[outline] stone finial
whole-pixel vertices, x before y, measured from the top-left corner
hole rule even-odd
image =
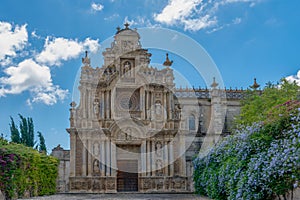
[[[127,22],[124,24],[125,28],[125,29],[129,29],[129,25],[131,25]]]
[[[76,102],[72,101],[70,104],[71,108],[75,108],[76,106]]]
[[[215,88],[219,85],[216,81],[215,77],[213,77],[213,83],[211,85],[212,88],[215,89],[217,89]]]
[[[163,64],[164,66],[169,67],[172,65],[173,61],[170,61],[168,55],[168,53],[166,53],[166,59]]]
[[[258,84],[257,85],[256,78],[254,78],[254,82],[252,86],[249,87],[255,90],[261,86]]]
[[[117,29],[117,33],[122,29],[118,26],[116,29]]]
[[[88,51],[85,51],[85,56],[86,57],[82,58],[82,63],[85,65],[90,65],[90,58],[88,56]]]

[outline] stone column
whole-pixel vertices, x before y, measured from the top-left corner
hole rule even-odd
[[[142,176],[146,176],[146,141],[143,141],[141,147],[141,168]]]
[[[82,142],[82,176],[86,176],[86,162],[87,164],[86,159],[86,139],[84,135],[83,137],[85,138],[81,138]]]
[[[104,94],[101,90],[100,95],[100,107],[101,105],[100,116],[102,120],[104,117],[104,109],[105,111],[104,102]]]
[[[169,115],[169,119],[172,119],[172,93],[171,92],[167,93],[169,94],[168,97],[169,109],[168,107]]]
[[[181,165],[180,168],[180,172],[181,170],[180,174],[183,176],[186,176],[186,166],[185,151],[185,137],[184,132],[179,132],[180,137],[179,140],[179,155],[181,155],[180,158],[180,162],[181,160],[180,165]]]
[[[141,115],[141,119],[145,119],[145,113],[144,109],[145,97],[144,87],[143,86],[140,90],[140,98],[141,96],[140,103],[140,107]]]
[[[156,141],[152,140],[152,153],[151,151],[152,159],[152,176],[156,176],[155,170],[156,172],[156,165],[155,167],[156,163],[156,159],[155,152],[156,154],[155,147],[155,142]]]
[[[111,165],[112,169],[112,176],[116,176],[117,163],[116,152],[116,144],[112,142],[111,145],[111,156],[112,154],[111,159],[112,167]]]
[[[72,131],[70,131],[70,147],[71,145],[70,152],[70,177],[75,177],[75,165],[76,161],[75,163],[76,157],[76,133]]]
[[[150,90],[148,94],[149,94],[148,100],[149,98],[148,104],[149,102],[149,108],[148,106],[149,114],[148,119],[152,119],[151,105],[152,103],[151,98],[152,100],[152,93]]]
[[[104,101],[104,109],[103,107],[104,111],[104,119],[107,119],[107,98],[106,97],[107,95],[105,90],[103,95],[104,97],[103,96],[104,100],[103,103]]]
[[[166,140],[164,143],[164,158],[163,156],[164,160],[164,164],[165,172],[164,171],[165,176],[168,176],[169,174],[168,166],[169,164],[168,147],[169,149],[168,144],[168,143]]]
[[[151,174],[151,156],[150,155],[151,151],[150,146],[150,140],[147,140],[147,144],[146,142],[147,147],[145,148],[147,148],[146,153],[147,151],[147,166],[146,164],[147,168],[147,176],[150,176]]]
[[[84,94],[82,96],[84,97],[80,100],[82,101],[82,106],[83,118],[87,118],[86,111],[87,110],[86,105],[87,92],[85,87],[83,87],[82,93]]]
[[[167,115],[166,117],[168,111],[167,110],[167,96],[165,91],[163,91],[162,95],[163,93],[163,120],[166,120],[167,119]]]
[[[108,95],[108,114],[109,112],[108,117],[110,120],[111,118],[111,90],[109,90]]]
[[[109,91],[106,91],[105,94],[105,98],[106,110],[105,108],[106,112],[106,119],[109,119]]]
[[[110,140],[108,140],[110,139],[106,140],[106,176],[110,176],[111,174],[110,175],[111,160],[110,154],[111,154],[110,144]]]
[[[100,150],[101,148],[100,155],[100,164],[101,176],[105,176],[105,164],[104,166],[105,162],[105,150],[104,141],[101,137],[100,146]]]
[[[90,137],[88,140],[87,150],[88,148],[88,176],[91,176],[92,174],[92,161],[93,163],[92,158],[92,149],[93,151],[92,141]]]
[[[87,99],[88,99],[87,106],[87,118],[92,118],[93,114],[93,106],[92,97],[92,93],[90,89],[88,90]]]
[[[144,114],[145,118],[143,119],[147,119],[147,90],[145,90],[144,93],[144,108],[143,106]]]
[[[111,99],[110,98],[111,108],[111,118],[114,119],[116,118],[115,111],[116,113],[115,104],[116,92],[116,88],[113,88],[111,91],[110,97]]]
[[[169,147],[170,146],[169,154],[170,156],[169,160],[170,166],[170,176],[174,176],[174,149],[173,142],[171,139],[170,143]]]

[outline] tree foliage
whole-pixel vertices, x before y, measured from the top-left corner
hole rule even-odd
[[[272,114],[274,111],[279,114],[281,113],[276,112],[276,106],[283,104],[287,102],[297,100],[299,96],[300,87],[295,83],[289,83],[286,79],[282,79],[280,84],[271,84],[269,81],[263,91],[249,90],[247,92],[246,97],[242,102],[242,106],[240,115],[237,119],[235,124],[237,125],[248,126],[255,122],[264,121],[269,118],[270,114]]]
[[[41,152],[45,152],[46,154],[47,150],[44,137],[41,132],[38,131],[37,134],[38,132],[39,142],[40,140],[39,145],[39,151]]]
[[[21,140],[19,131],[16,125],[15,124],[15,123],[12,117],[10,117],[11,121],[10,125],[11,137],[11,141],[17,143],[21,143]]]
[[[20,119],[19,124],[19,130],[15,123],[13,118],[11,117],[10,129],[11,133],[11,141],[16,143],[23,144],[26,146],[38,149],[44,152],[46,152],[46,148],[45,139],[41,132],[38,132],[39,143],[35,148],[36,143],[34,135],[35,135],[34,130],[34,126],[33,119],[30,117],[23,117],[20,113],[19,115]]]
[[[242,102],[241,115],[236,121],[236,125],[232,135],[227,136],[211,149],[207,156],[195,159],[195,171],[194,176],[196,192],[210,197],[214,199],[273,199],[277,196],[282,195],[284,196],[299,186],[300,176],[300,114],[299,87],[294,83],[289,83],[283,79],[280,84],[267,84],[263,91],[248,91],[247,98]]]
[[[10,143],[2,138],[0,138],[0,189],[5,196],[6,199],[13,199],[25,197],[38,196],[54,194],[56,191],[56,181],[58,173],[58,165],[59,161],[55,158],[39,152],[30,147],[27,147],[22,144]]]

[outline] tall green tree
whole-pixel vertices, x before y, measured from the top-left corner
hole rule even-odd
[[[35,142],[34,141],[34,127],[32,118],[28,117],[28,118],[23,117],[20,113],[19,116],[21,121],[20,122],[20,123],[21,143],[29,147],[34,147]]]
[[[34,130],[34,126],[33,119],[30,117],[23,117],[20,113],[19,115],[20,119],[19,124],[19,130],[15,123],[13,118],[11,117],[10,116],[11,121],[10,126],[11,136],[11,140],[12,142],[24,144],[26,146],[30,147],[34,147],[36,143],[34,139],[35,134]],[[41,151],[45,151],[46,153],[46,149],[45,140],[43,136],[39,131],[38,134],[38,135],[40,142],[35,148],[37,149],[41,149]]]
[[[280,83],[277,84],[267,83],[265,88],[261,91],[249,90],[246,96],[245,100],[242,101],[242,106],[240,116],[236,121],[237,124],[245,125],[247,126],[252,124],[253,122],[264,121],[272,115],[274,118],[275,114],[281,115],[286,111],[278,109],[276,106],[283,104],[288,104],[292,101],[299,100],[299,94],[300,88],[295,82],[289,83],[286,79],[282,79]],[[287,106],[280,108],[288,108]]]
[[[10,117],[11,121],[10,125],[11,137],[11,141],[15,143],[20,143],[21,141],[20,134],[18,129],[17,126],[16,126],[14,121],[12,117]]]
[[[46,153],[47,151],[47,150],[44,137],[41,132],[38,131],[37,134],[38,132],[39,142],[39,146],[38,150],[41,152],[42,152]]]
[[[32,118],[27,118],[28,130],[28,135],[29,139],[28,142],[28,146],[34,147],[33,146],[35,145],[34,138],[34,126]]]

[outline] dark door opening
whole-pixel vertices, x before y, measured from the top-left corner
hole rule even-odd
[[[118,167],[117,176],[117,191],[119,192],[138,191],[138,161],[136,160],[119,160],[117,163]]]

